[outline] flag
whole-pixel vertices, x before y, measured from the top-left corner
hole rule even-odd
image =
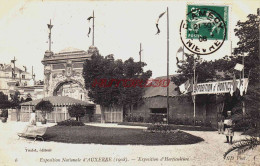
[[[89,31],[87,35],[89,38],[89,36],[91,32],[91,28],[89,26]]]
[[[188,93],[190,86],[191,86],[190,81],[191,80],[187,80],[187,81],[179,86],[180,92],[184,94]]]
[[[89,23],[91,19],[95,19],[93,18],[95,17],[91,16],[87,18],[87,19]],[[91,32],[91,27],[89,27],[89,30],[87,35],[89,38],[89,36]]]
[[[249,81],[249,77],[248,79],[244,79],[245,83],[244,84],[245,87],[244,88],[245,95],[247,92],[248,85]]]
[[[95,17],[92,16],[88,17],[87,21],[88,19],[89,23],[91,19]]]
[[[160,19],[166,12],[166,11],[162,13],[159,15],[159,17],[156,22],[157,33],[156,34],[157,36],[160,32],[160,30],[158,24]]]
[[[52,29],[53,25],[50,23],[51,24],[47,24],[48,28],[48,29]]]
[[[180,61],[179,60],[180,56],[178,55],[181,55],[182,59],[183,62],[184,60],[184,52],[183,47],[180,47],[177,51],[176,55],[177,65]]]
[[[233,78],[232,87],[230,93],[232,97],[234,95],[232,94],[236,91],[237,87],[237,84],[235,74],[234,74]]]
[[[251,72],[251,68],[249,71],[248,78],[246,79],[244,91],[245,91],[245,95],[247,93],[248,83],[249,85],[249,80]]]
[[[15,63],[15,60],[11,60],[11,63]]]
[[[184,52],[183,48],[181,47],[180,47],[177,52],[177,53]]]
[[[234,68],[235,70],[242,71],[244,67],[244,65],[237,63],[235,67]]]
[[[139,52],[140,57],[141,55],[142,50],[143,52],[142,48]]]

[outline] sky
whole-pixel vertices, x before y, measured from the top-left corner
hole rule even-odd
[[[170,74],[176,73],[176,52],[182,45],[179,33],[180,22],[186,18],[187,4],[195,4],[229,6],[229,27],[228,31],[229,37],[220,49],[212,54],[201,57],[206,60],[212,60],[221,58],[226,55],[230,55],[231,51],[231,40],[232,42],[232,47],[236,47],[238,40],[233,31],[238,20],[245,21],[248,14],[256,14],[257,9],[260,5],[260,0],[225,0],[203,1],[199,0],[195,1],[188,0],[158,1],[64,1],[58,0],[54,1],[50,0],[1,0],[0,5],[0,63],[10,63],[11,59],[16,58],[18,66],[26,66],[30,71],[33,65],[37,80],[43,80],[43,66],[41,62],[45,51],[48,50],[48,30],[47,25],[51,19],[54,26],[52,30],[52,51],[56,53],[68,47],[87,50],[92,42],[92,37],[87,38],[88,29],[91,24],[86,20],[95,10],[95,45],[99,50],[100,54],[104,56],[114,54],[115,59],[120,59],[125,60],[132,57],[139,62],[139,46],[142,42],[142,61],[147,64],[144,70],[152,70],[153,74],[153,78],[166,75],[167,70],[166,65],[167,60],[166,15],[160,19],[159,26],[161,31],[160,35],[155,35],[157,31],[155,23],[159,15],[169,7],[169,58]],[[190,53],[186,48],[185,52]]]

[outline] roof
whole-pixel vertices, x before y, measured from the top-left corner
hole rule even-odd
[[[5,72],[12,72],[12,68],[13,68],[11,64],[5,64],[1,66],[1,70]],[[19,73],[21,71],[23,73],[27,73],[28,75],[28,72],[26,72],[23,70],[18,66],[17,65],[16,63],[15,72]]]
[[[145,90],[143,97],[146,98],[158,96],[167,96],[167,87],[160,87],[162,86],[156,87],[154,87],[150,86],[152,87],[147,87]],[[176,88],[179,87],[172,83],[171,81],[169,84],[169,95],[170,97],[179,96],[180,94]],[[158,77],[153,80],[167,80],[167,76],[161,76],[163,77]],[[170,78],[174,76],[176,75],[172,75],[170,76],[168,77]]]
[[[61,53],[73,52],[84,51],[79,49],[77,49],[79,48],[68,47],[58,52]]]
[[[43,64],[47,62],[52,63],[58,63],[58,61],[59,61],[63,62],[68,60],[77,61],[83,61],[87,59],[90,59],[91,55],[87,52],[83,50],[82,50],[75,48],[69,47],[67,48],[66,48],[57,53],[52,54],[48,51],[45,52],[44,59],[42,61]]]
[[[60,106],[64,105],[66,106],[70,105],[79,104],[86,106],[91,106],[95,105],[88,102],[75,99],[70,97],[64,96],[49,96],[51,97],[46,97],[44,98],[31,101],[19,104],[23,106],[29,105],[33,105],[33,106],[37,105],[40,101],[44,100],[45,101],[49,101],[55,106]]]

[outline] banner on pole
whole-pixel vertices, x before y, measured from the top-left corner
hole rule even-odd
[[[212,82],[206,83],[198,83],[195,89],[195,86],[194,88],[193,95],[204,94],[216,94],[225,93],[229,93],[234,90],[232,89],[234,88],[233,85],[234,85],[233,80],[229,80],[225,81]],[[241,84],[239,79],[236,80],[237,84],[237,88],[241,91],[243,92],[247,89],[248,83],[248,78],[243,78],[245,79],[241,79]]]

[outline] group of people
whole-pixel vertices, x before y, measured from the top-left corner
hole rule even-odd
[[[231,118],[231,111],[227,111],[227,116],[225,119],[223,115],[221,118],[219,123],[218,121],[218,132],[219,134],[223,134],[226,135],[226,139],[227,139],[225,143],[229,143],[232,144],[232,140],[234,135],[234,128],[233,130],[234,124]]]

